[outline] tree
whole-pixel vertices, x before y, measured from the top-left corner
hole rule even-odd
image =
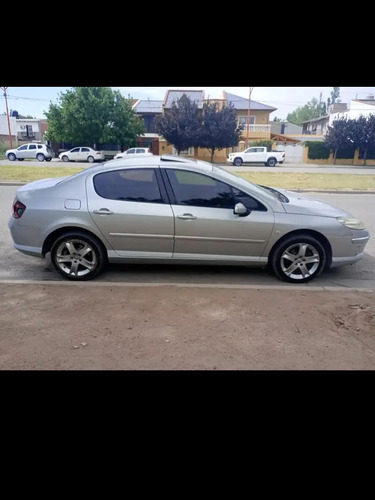
[[[301,126],[303,122],[326,115],[326,105],[321,99],[321,94],[320,96],[320,101],[316,98],[312,98],[307,104],[302,107],[298,107],[294,112],[287,114],[287,121],[294,124]]]
[[[335,102],[339,103],[340,101],[340,87],[333,87],[333,91],[331,91],[331,103],[334,104]]]
[[[336,160],[337,152],[340,148],[345,147],[350,141],[351,132],[352,126],[352,120],[342,117],[333,122],[332,126],[328,126],[328,131],[326,134],[324,141],[328,148],[332,149],[334,152],[334,164],[336,164]]]
[[[96,147],[102,142],[118,142],[127,146],[134,144],[136,135],[145,132],[131,107],[131,99],[126,99],[117,91],[113,91],[108,87],[75,87],[71,90],[60,94],[60,103],[56,105],[51,103],[49,107],[49,111],[45,113],[47,117],[49,126],[48,131],[48,139],[52,141],[63,142]]]
[[[171,109],[166,110],[164,115],[156,117],[155,122],[155,128],[157,133],[165,138],[168,142],[174,146],[178,154],[182,151],[196,145],[197,141],[197,134],[200,128],[200,111],[196,103],[190,100],[184,93],[181,98],[172,103]]]
[[[369,148],[375,145],[375,115],[370,115],[366,117],[361,116],[355,120],[351,120],[352,123],[350,135],[350,139],[356,148],[359,148],[361,154],[364,160],[364,165],[366,166],[367,153]]]
[[[202,117],[202,124],[198,135],[198,139],[195,145],[201,147],[209,149],[211,153],[211,163],[213,162],[214,154],[216,149],[220,150],[227,147],[237,146],[240,138],[241,131],[244,127],[238,125],[235,110],[233,105],[220,107],[218,103],[213,101],[211,102],[207,101],[203,104]]]

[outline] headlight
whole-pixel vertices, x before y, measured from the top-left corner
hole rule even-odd
[[[339,217],[337,218],[338,222],[351,229],[361,230],[365,229],[365,226],[362,221],[359,220],[354,218],[349,218]]]

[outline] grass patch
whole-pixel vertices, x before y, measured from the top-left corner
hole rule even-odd
[[[375,175],[338,174],[320,173],[292,173],[254,172],[245,172],[237,171],[236,174],[254,183],[295,190],[301,189],[320,190],[332,190],[375,191]],[[86,169],[81,167],[73,167],[46,166],[42,167],[1,165],[0,163],[0,182],[20,182],[25,183],[40,179],[67,176],[71,175]]]
[[[298,189],[336,190],[371,191],[375,190],[375,175],[370,175],[315,173],[279,173],[257,172],[236,172],[236,174],[254,183],[287,189],[297,190]]]
[[[0,165],[0,182],[21,182],[26,183],[41,179],[68,176],[70,176],[85,169],[81,167],[44,167],[22,166],[18,166]]]

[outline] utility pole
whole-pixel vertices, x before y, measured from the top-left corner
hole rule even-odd
[[[251,95],[254,88],[255,87],[249,87],[249,95],[248,106],[247,125],[246,144],[246,149],[248,148],[249,140],[250,119],[251,100]]]
[[[7,99],[7,93],[6,91],[8,87],[0,87],[4,92],[5,101],[6,105],[6,111],[7,115],[8,129],[9,137],[10,149],[12,149],[12,141],[11,132],[9,115]]]

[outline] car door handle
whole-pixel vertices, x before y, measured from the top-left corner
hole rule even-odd
[[[185,214],[177,216],[178,219],[187,220],[196,220],[197,218],[197,217],[187,213],[188,214]]]
[[[94,214],[103,215],[111,215],[115,212],[108,210],[110,209],[101,208],[103,209],[95,210],[93,212]]]

